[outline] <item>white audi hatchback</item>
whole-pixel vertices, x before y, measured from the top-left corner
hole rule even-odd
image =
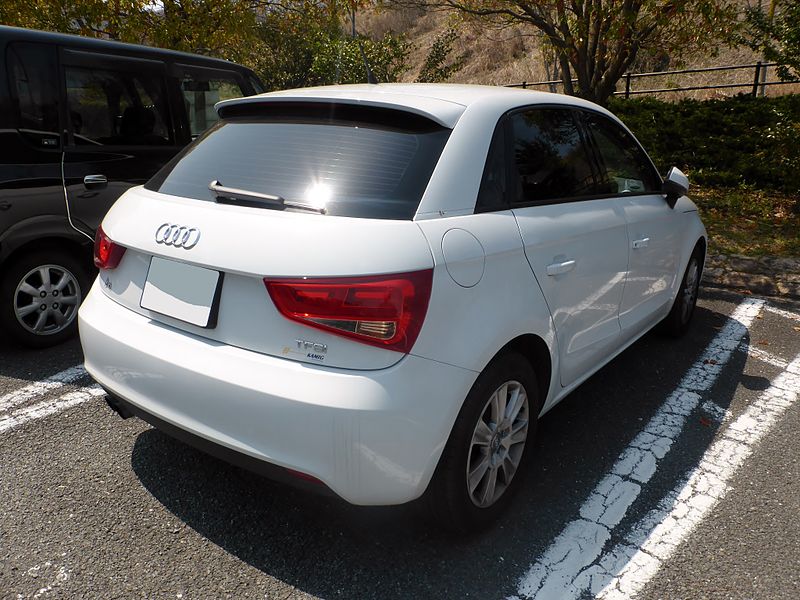
[[[489,523],[506,505],[526,470],[538,417],[655,325],[682,334],[692,318],[706,247],[706,232],[687,193],[688,179],[675,168],[663,180],[636,139],[611,113],[593,104],[566,96],[494,87],[414,84],[337,86],[275,93],[218,103],[220,121],[142,187],[129,190],[108,213],[97,236],[95,261],[101,272],[78,315],[87,371],[107,390],[110,405],[123,416],[136,415],[175,436],[237,464],[363,505],[400,504],[425,496],[443,523],[461,530]]]

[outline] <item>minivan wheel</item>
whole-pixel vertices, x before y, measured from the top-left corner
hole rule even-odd
[[[54,250],[47,252],[37,252],[21,258],[6,270],[0,283],[0,322],[5,330],[17,341],[26,346],[40,348],[55,345],[73,336],[77,330],[77,317],[78,309],[88,289],[89,279],[86,268],[74,256]]]
[[[697,302],[702,271],[702,251],[697,247],[689,260],[681,285],[671,311],[661,323],[660,330],[667,335],[674,337],[680,337],[688,330]]]
[[[526,462],[530,456],[540,405],[536,376],[528,361],[518,353],[507,353],[495,358],[479,376],[467,397],[454,426],[426,495],[431,513],[437,524],[455,532],[466,533],[479,530],[493,522],[506,508],[524,475]]]

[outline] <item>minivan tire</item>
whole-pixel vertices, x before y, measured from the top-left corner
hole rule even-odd
[[[517,352],[507,352],[496,357],[479,376],[468,394],[454,425],[425,497],[429,515],[437,526],[458,534],[478,532],[494,522],[506,508],[523,480],[533,449],[537,420],[541,407],[536,375],[529,362]],[[526,394],[526,405],[520,408],[515,422],[488,423],[488,429],[484,429],[486,418],[492,409],[493,398],[506,385],[513,398],[513,389]],[[485,481],[481,481],[474,490],[470,490],[471,481],[469,476],[470,468],[480,466],[484,457],[490,463],[486,470],[487,477],[494,468],[496,486],[503,486],[497,497],[488,500],[484,506],[479,506],[481,493],[486,490]],[[498,450],[502,458],[507,437],[503,438],[505,427],[515,429],[522,421],[522,417],[528,420],[524,441],[511,446],[515,455],[516,465],[509,478],[505,460],[511,461],[512,452],[505,448],[505,458],[496,461]],[[492,436],[485,445],[486,456],[480,455],[484,447],[476,443],[479,427]],[[513,413],[509,408],[506,417]]]
[[[44,348],[58,344],[74,336],[78,326],[77,311],[89,288],[90,276],[82,261],[62,249],[53,248],[26,254],[9,265],[4,271],[0,280],[0,326],[9,336],[22,345],[33,348]],[[23,315],[28,304],[33,310],[34,304],[39,305],[33,311]]]

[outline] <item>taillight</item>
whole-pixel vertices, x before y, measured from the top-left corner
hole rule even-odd
[[[125,252],[125,247],[113,242],[105,233],[102,229],[102,227],[98,227],[96,234],[94,246],[94,264],[99,269],[113,269],[117,267]]]
[[[432,269],[415,272],[377,276],[339,278],[263,279],[269,294],[279,311],[288,318],[301,323],[369,344],[405,353],[410,352],[422,327],[430,298],[432,279]]]

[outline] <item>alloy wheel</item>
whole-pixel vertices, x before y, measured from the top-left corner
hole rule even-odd
[[[486,508],[492,505],[505,493],[519,466],[524,450],[528,432],[530,411],[528,397],[524,387],[520,382],[513,380],[500,385],[489,398],[476,424],[470,443],[466,472],[466,482],[469,495],[473,503],[480,508]]]
[[[699,284],[699,266],[696,258],[692,258],[687,269],[683,293],[681,312],[681,323],[686,323],[691,316],[697,299]]]
[[[75,320],[81,300],[81,288],[74,274],[62,266],[51,264],[47,264],[33,268],[24,276],[16,287],[14,295],[14,310],[17,320],[25,330],[36,335],[46,336],[61,332]]]

